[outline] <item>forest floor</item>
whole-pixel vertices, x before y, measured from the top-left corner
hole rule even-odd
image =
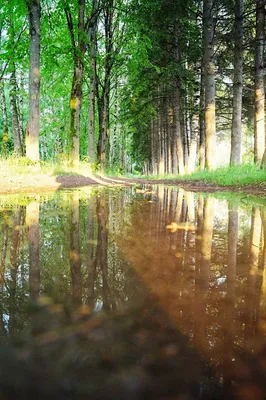
[[[197,192],[235,192],[266,197],[266,183],[231,186],[221,186],[200,181],[195,181],[171,179],[152,179],[138,178],[116,177],[109,177],[99,174],[90,176],[76,175],[52,175],[39,173],[33,172],[35,173],[24,175],[2,175],[0,179],[0,194],[25,193],[38,193],[46,191],[55,191],[67,188],[73,188],[91,185],[118,186],[129,186],[135,184],[161,184],[175,186],[179,186],[186,190]]]

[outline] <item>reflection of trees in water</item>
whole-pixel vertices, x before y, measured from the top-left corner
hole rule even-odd
[[[9,237],[8,234],[9,232],[8,215],[7,213],[3,213],[3,217],[2,236],[1,257],[0,274],[0,292],[2,297],[3,297],[5,282],[6,265],[6,261],[8,245],[8,241]],[[6,335],[6,328],[5,326],[3,305],[1,301],[0,310],[0,335]]]
[[[74,305],[78,305],[82,303],[82,293],[81,270],[80,240],[79,238],[80,232],[79,225],[80,227],[79,214],[79,196],[78,192],[76,193],[70,193],[70,228],[69,251],[69,255],[71,274],[72,297],[72,301]]]
[[[25,207],[19,206],[14,213],[14,218],[12,226],[11,240],[10,257],[10,276],[9,291],[10,295],[8,303],[10,312],[9,315],[9,331],[11,335],[15,335],[18,331],[19,323],[19,304],[17,300],[17,285],[19,262],[20,249],[23,242],[23,232],[21,228],[25,222]]]
[[[160,305],[182,331],[192,338],[195,344],[216,364],[225,365],[229,373],[223,377],[227,380],[231,375],[230,369],[234,364],[234,347],[242,347],[251,322],[252,329],[250,333],[248,349],[254,351],[254,338],[264,345],[260,327],[264,327],[265,315],[261,311],[265,300],[261,295],[263,272],[265,247],[258,218],[260,210],[253,209],[252,225],[249,225],[249,209],[231,202],[226,208],[225,202],[219,202],[212,198],[205,198],[197,195],[197,217],[195,217],[195,202],[192,195],[181,191],[173,193],[173,189],[165,188],[166,195],[160,188],[157,198],[154,194],[150,204],[148,195],[145,202],[136,203],[131,210],[131,225],[124,230],[123,235],[125,239],[124,251],[136,273],[158,300]],[[250,248],[247,250],[246,231],[250,229]],[[254,275],[250,273],[256,264]],[[250,254],[248,264],[246,254]],[[227,232],[223,230],[227,225]]]
[[[26,222],[27,236],[29,248],[29,289],[31,298],[35,300],[38,298],[40,291],[40,243],[39,220],[39,202],[34,201],[29,204],[26,208]]]
[[[203,351],[218,364],[231,365],[234,345],[243,347],[246,340],[246,348],[250,350],[265,320],[265,276],[265,210],[254,207],[250,218],[248,209],[230,203],[228,209],[223,202],[167,187],[152,191],[148,190],[131,195],[130,191],[99,191],[97,196],[85,200],[72,193],[57,198],[39,206],[37,202],[1,213],[2,223],[0,232],[1,260],[1,305],[2,327],[13,333],[24,328],[23,315],[29,292],[35,299],[40,292],[55,296],[57,303],[71,299],[76,303],[89,304],[91,308],[101,306],[112,311],[143,304],[148,294],[152,294],[171,319]],[[244,229],[243,211],[246,215],[248,227]],[[27,230],[24,225],[25,213]],[[247,238],[250,244],[248,249]]]
[[[87,209],[88,213],[88,252],[87,250],[88,258],[88,299],[87,301],[89,306],[93,309],[94,307],[94,288],[96,275],[95,266],[94,255],[95,257],[94,246],[94,236],[95,238],[94,227],[95,205],[94,198],[89,204]]]
[[[102,193],[100,197],[97,198],[97,205],[96,209],[98,225],[98,233],[96,254],[95,259],[97,272],[101,282],[101,294],[103,306],[103,309],[108,310],[111,308],[111,301],[109,289],[108,274],[108,205],[106,202],[106,194]]]

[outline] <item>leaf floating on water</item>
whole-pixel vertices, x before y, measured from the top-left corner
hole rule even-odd
[[[168,229],[172,232],[170,233],[175,233],[178,229],[178,225],[174,222],[170,222],[172,223],[168,225],[167,224],[166,229]]]
[[[195,225],[189,225],[186,223],[181,223],[177,224],[176,222],[171,222],[170,224],[166,226],[166,229],[169,229],[171,233],[175,233],[177,230],[194,231],[197,229]]]

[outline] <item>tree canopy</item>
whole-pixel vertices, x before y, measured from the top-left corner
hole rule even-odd
[[[265,17],[265,0],[224,0],[217,2],[213,0],[41,0],[2,0],[0,7],[0,89],[1,104],[0,123],[0,150],[3,157],[26,155],[32,162],[66,159],[73,165],[83,159],[105,169],[156,174],[193,172],[197,168],[213,169],[216,165],[248,162],[263,163],[265,146],[265,93],[264,89]]]

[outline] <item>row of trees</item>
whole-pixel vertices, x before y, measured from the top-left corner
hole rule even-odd
[[[13,150],[19,155],[25,154],[32,160],[47,159],[66,154],[73,165],[78,164],[80,157],[86,157],[91,162],[98,162],[103,167],[138,168],[149,173],[176,173],[193,172],[196,167],[214,169],[216,165],[217,143],[225,137],[231,145],[230,164],[241,164],[243,126],[254,132],[248,147],[257,163],[262,163],[265,146],[265,95],[264,86],[265,0],[223,0],[219,2],[212,0],[126,0],[48,0],[26,0],[22,2],[2,1],[0,24],[1,53],[0,64],[0,83],[2,109],[1,130],[1,148],[4,155]]]

